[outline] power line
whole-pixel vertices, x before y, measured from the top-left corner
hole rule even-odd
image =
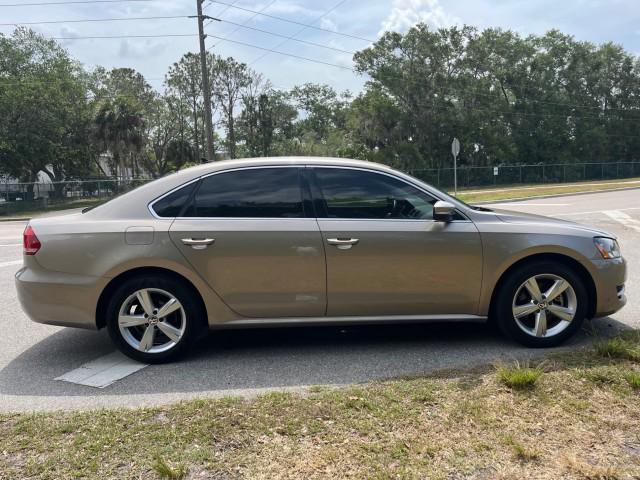
[[[281,17],[276,16],[234,5],[222,2],[216,0],[212,0],[212,3],[228,6],[232,8],[252,13],[270,18],[277,20],[302,26],[316,30],[337,35],[351,38],[360,40],[371,43],[376,42],[374,40],[350,34],[335,31],[315,26],[292,20]]]
[[[179,16],[160,16],[138,17],[129,17],[109,18],[87,19],[59,20],[28,22],[22,22],[0,23],[0,26],[29,25],[59,24],[72,23],[86,23],[101,22],[124,21],[154,20],[167,19],[187,19],[190,17],[183,15]]]
[[[323,18],[346,2],[346,0],[340,0],[339,2],[319,16],[313,20],[312,24]],[[297,32],[289,37],[285,37],[285,40],[284,40],[273,47],[275,49],[280,47],[286,43],[290,40],[295,40],[295,37],[301,33],[309,27],[304,26]],[[270,54],[270,52],[266,52],[249,63],[249,67],[253,65]]]
[[[258,49],[272,53],[276,53],[285,56],[287,56],[307,61],[334,67],[350,71],[356,73],[356,71],[350,67],[344,66],[323,61],[306,57],[284,52],[278,51],[271,49],[247,43],[238,41],[223,37],[215,36],[217,35],[208,34],[208,37],[210,37],[226,41],[240,45]],[[207,49],[210,50],[216,46],[214,45],[210,47]]]
[[[222,19],[216,19],[216,20],[238,26],[238,28],[242,28],[247,29],[290,40],[321,48],[327,49],[343,53],[354,55],[355,52],[341,49],[321,44],[300,39],[296,39],[288,36],[265,30],[259,28],[253,27],[248,26],[234,22]],[[235,32],[231,32],[229,35],[233,34]],[[275,48],[279,47],[281,45],[277,45]],[[215,46],[222,42],[217,43]]]
[[[0,4],[0,7],[21,7],[38,6],[61,5],[88,4],[116,3],[135,2],[149,2],[155,0],[75,0],[71,1],[57,1],[30,3],[8,4]]]
[[[230,5],[223,8],[217,15],[220,16],[222,15],[230,8],[235,4],[238,3],[239,0],[234,0]],[[208,4],[205,6],[203,6],[203,10],[205,10],[213,4],[212,0],[209,0]]]
[[[160,34],[156,35],[123,35],[101,36],[87,36],[65,37],[47,37],[48,39],[55,40],[76,40],[99,39],[113,39],[136,38],[153,38],[176,37],[197,37],[197,34]]]
[[[272,0],[262,8],[260,9],[259,13],[256,13],[252,15],[242,23],[242,26],[246,25],[254,18],[260,13],[261,13],[267,10],[270,6],[274,4],[277,0]],[[230,32],[227,36],[230,36],[237,32],[241,27],[239,26],[234,29],[234,30]],[[224,42],[222,41],[215,43],[214,47],[219,45]],[[230,7],[226,7],[221,13],[223,13]],[[237,1],[232,3],[234,4],[238,2]],[[212,22],[211,20],[207,25]],[[220,15],[217,16],[221,16],[221,14]]]

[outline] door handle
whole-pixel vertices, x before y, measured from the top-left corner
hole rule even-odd
[[[184,245],[191,246],[193,249],[198,250],[206,249],[207,247],[215,242],[215,239],[208,238],[202,239],[185,238],[181,240]]]
[[[359,239],[353,238],[348,239],[336,238],[330,238],[326,241],[331,245],[337,246],[338,249],[345,250],[349,249],[353,246],[359,243]]]

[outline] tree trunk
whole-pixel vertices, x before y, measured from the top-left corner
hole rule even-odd
[[[193,100],[193,105],[194,127],[194,146],[197,158],[195,162],[199,163],[200,159],[199,139],[198,130],[198,122],[197,118],[198,114],[197,109],[197,99],[194,95]]]
[[[232,160],[236,157],[235,146],[236,148],[235,141],[234,119],[233,116],[233,105],[230,105],[228,112],[228,120],[227,118],[228,126],[228,139],[229,155]]]

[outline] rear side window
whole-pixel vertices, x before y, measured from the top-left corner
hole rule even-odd
[[[188,217],[197,217],[300,218],[304,217],[303,203],[299,168],[260,168],[258,169],[247,169],[213,175],[204,178],[194,196],[192,203],[182,216]]]
[[[198,182],[194,182],[173,192],[154,203],[153,208],[154,212],[160,217],[175,217],[179,216],[186,205],[197,183]]]
[[[378,173],[360,170],[335,168],[315,168],[315,174],[326,205],[327,218],[369,219],[433,219],[433,206],[437,200],[424,192],[398,179]]]

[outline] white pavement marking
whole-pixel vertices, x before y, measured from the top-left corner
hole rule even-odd
[[[13,261],[0,263],[0,268],[5,267],[20,265],[24,262],[21,260],[17,260],[19,261]]]
[[[68,372],[61,376],[56,378],[55,380],[63,381],[96,388],[104,388],[144,368],[149,365],[135,361],[116,351],[87,363],[78,368]]]
[[[0,247],[10,247],[21,246],[24,244],[20,243],[15,243],[13,244],[0,244]]]
[[[610,218],[640,233],[640,221],[633,218],[627,214],[619,210],[608,210],[603,212],[606,215]]]

